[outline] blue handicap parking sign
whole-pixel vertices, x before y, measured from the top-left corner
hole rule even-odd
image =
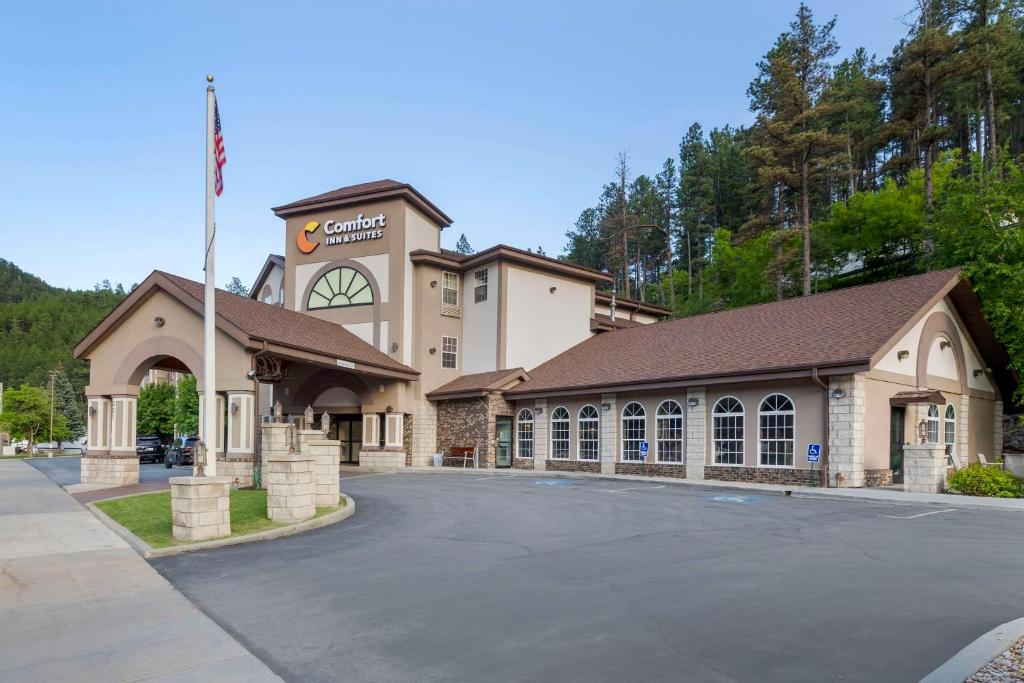
[[[649,448],[649,443],[646,441],[640,441],[640,453],[643,458],[648,454]]]
[[[818,462],[820,457],[821,449],[821,444],[809,443],[807,451],[807,458],[808,462]]]

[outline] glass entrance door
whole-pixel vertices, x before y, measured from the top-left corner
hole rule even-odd
[[[890,421],[890,468],[893,474],[893,484],[903,483],[903,472],[902,468],[903,456],[905,413],[905,408],[901,407],[892,407]]]
[[[340,463],[358,464],[362,440],[362,415],[341,414],[332,416],[332,423],[331,432],[328,434],[329,438],[337,439],[340,443]]]
[[[496,438],[495,467],[500,468],[508,468],[512,466],[512,418],[507,416],[498,416],[496,419]]]

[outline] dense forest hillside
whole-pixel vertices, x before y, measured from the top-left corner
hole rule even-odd
[[[808,6],[801,4],[789,24],[781,18],[776,38],[766,34],[764,58],[752,67],[746,91],[754,123],[738,127],[723,121],[709,130],[697,122],[682,132],[678,147],[654,173],[634,175],[627,153],[622,151],[594,206],[582,210],[561,258],[614,273],[618,293],[672,307],[679,316],[777,299],[955,265],[963,266],[1018,371],[1024,373],[1024,169],[1024,0],[917,0],[914,10],[902,18],[908,31],[888,56],[878,57],[856,48],[844,54],[835,37],[836,19],[817,20]]]
[[[44,387],[47,383],[49,370],[62,366],[77,394],[81,395],[88,380],[88,364],[72,358],[72,349],[92,328],[125,297],[123,285],[112,286],[108,280],[91,290],[82,291],[68,290],[52,287],[36,276],[26,273],[10,262],[0,259],[0,381],[11,389],[24,383]]]

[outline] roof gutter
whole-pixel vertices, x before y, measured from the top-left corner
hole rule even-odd
[[[822,484],[825,488],[829,488],[829,388],[827,383],[820,378],[818,368],[814,367],[811,371],[811,380],[823,390],[823,412],[822,423],[823,433],[821,472],[822,480]]]

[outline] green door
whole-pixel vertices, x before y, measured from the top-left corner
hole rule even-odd
[[[512,465],[512,418],[507,416],[498,416],[496,419],[496,439],[495,466],[499,468],[510,468]]]
[[[892,407],[890,421],[890,467],[893,473],[893,483],[902,483],[903,479],[902,462],[903,462],[904,428],[905,408],[901,407]]]

